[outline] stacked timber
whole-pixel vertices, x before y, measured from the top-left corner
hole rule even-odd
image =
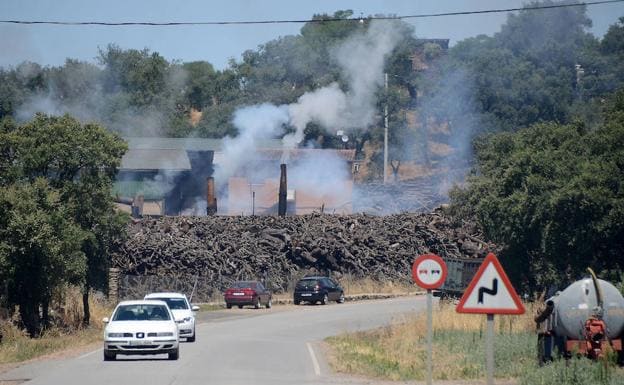
[[[410,281],[410,269],[415,256],[430,252],[445,256],[459,258],[479,258],[496,249],[495,245],[485,241],[474,225],[464,222],[454,223],[440,211],[426,214],[399,214],[387,216],[314,214],[301,216],[261,216],[229,217],[224,216],[144,218],[129,225],[128,238],[119,244],[111,259],[113,267],[119,268],[123,274],[197,277],[214,282],[220,289],[235,279],[261,279],[269,283],[273,290],[286,290],[294,278],[313,273],[332,274],[338,278],[345,274],[355,277],[369,277],[377,280]]]

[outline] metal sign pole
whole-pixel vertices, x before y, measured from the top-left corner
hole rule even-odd
[[[427,340],[426,385],[432,385],[433,339],[433,322],[432,317],[433,297],[432,290],[443,285],[448,272],[446,264],[442,258],[434,254],[425,254],[419,256],[414,262],[412,266],[412,276],[416,284],[427,290],[426,300],[427,308]]]
[[[494,337],[494,314],[487,314],[487,322],[486,345],[486,358],[487,380],[487,385],[494,385],[494,349],[493,345]]]
[[[433,334],[432,329],[432,290],[428,288],[427,293],[427,374],[426,381],[427,385],[432,385],[432,355],[433,351],[432,344],[432,340]]]

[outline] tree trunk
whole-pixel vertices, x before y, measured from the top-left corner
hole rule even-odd
[[[391,160],[390,164],[392,169],[394,183],[398,181],[398,175],[401,162],[400,160]]]
[[[37,337],[39,333],[39,316],[38,312],[39,308],[39,304],[34,301],[25,301],[21,303],[20,302],[19,307],[20,317],[23,324],[30,337],[33,338]]]
[[[49,317],[49,301],[48,299],[44,299],[41,307],[42,311],[41,318],[41,324],[43,327],[43,329],[45,329],[49,326],[50,322]]]
[[[89,289],[88,285],[85,285],[84,291],[82,296],[83,306],[83,313],[84,313],[82,322],[83,326],[88,326],[90,323],[90,316],[89,295]]]

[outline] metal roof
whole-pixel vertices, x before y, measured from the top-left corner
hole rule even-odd
[[[130,148],[123,157],[121,163],[120,170],[156,170],[179,171],[191,170],[191,164],[186,151],[183,149],[142,149]]]
[[[292,161],[297,160],[304,159],[308,157],[319,157],[331,154],[339,157],[348,162],[353,162],[355,157],[355,149],[318,149],[300,148],[287,150],[281,149],[259,149],[257,152],[257,158],[260,160],[280,160],[285,157]]]
[[[223,139],[199,138],[176,138],[154,137],[126,137],[124,138],[128,143],[129,150],[138,149],[174,149],[192,151],[221,151],[223,147]],[[256,142],[258,148],[272,148],[277,149],[282,148],[283,144],[281,139],[273,139],[269,140],[260,140]]]

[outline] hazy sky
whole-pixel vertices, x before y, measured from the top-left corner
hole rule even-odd
[[[381,14],[406,15],[519,7],[527,1],[519,0],[300,0],[229,0],[221,1],[199,0],[0,0],[0,20],[106,21],[115,22],[144,21],[165,22],[308,19],[318,13],[333,14],[336,10],[352,9],[355,16]],[[302,24],[158,27],[132,26],[117,27],[91,26],[17,25],[0,24],[0,66],[13,66],[27,60],[46,65],[60,65],[68,58],[94,61],[99,48],[114,43],[123,48],[149,49],[158,52],[167,59],[184,61],[207,60],[219,69],[226,67],[230,57],[239,60],[243,52],[280,36],[298,33]],[[453,16],[409,20],[415,27],[417,36],[423,38],[450,38],[452,43],[479,34],[493,34],[507,18],[505,13],[496,14]],[[591,32],[601,37],[612,23],[624,14],[624,3],[589,6],[588,13],[594,24]]]

